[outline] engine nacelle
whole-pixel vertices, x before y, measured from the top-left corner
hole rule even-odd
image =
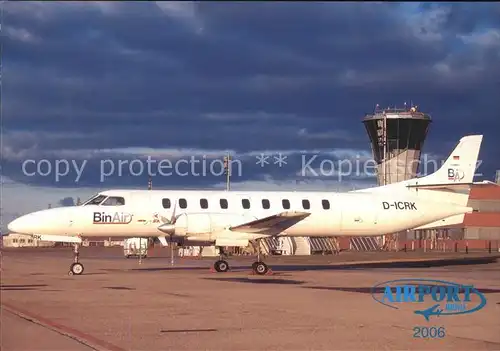
[[[180,236],[186,236],[190,234],[201,235],[206,234],[210,234],[213,230],[212,220],[210,214],[198,213],[200,214],[183,214],[178,217],[175,223],[175,235]]]
[[[169,235],[188,237],[193,237],[199,240],[204,240],[211,241],[216,239],[218,233],[223,232],[228,226],[241,224],[256,219],[253,217],[244,216],[237,214],[213,213],[183,213],[177,217],[175,224],[164,224],[157,229]]]

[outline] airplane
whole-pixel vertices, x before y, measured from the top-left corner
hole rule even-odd
[[[169,239],[171,243],[176,240],[208,242],[219,248],[219,258],[213,265],[217,272],[229,271],[229,264],[224,258],[223,246],[247,246],[250,241],[257,241],[257,259],[252,266],[254,273],[261,275],[266,274],[270,268],[261,260],[259,240],[272,236],[309,237],[375,236],[400,232],[404,230],[442,227],[463,222],[464,215],[473,211],[467,204],[483,135],[472,135],[463,137],[446,161],[435,173],[425,176],[387,185],[343,193],[312,191],[155,190],[107,190],[97,194],[78,206],[47,209],[31,213],[18,218],[8,224],[9,231],[20,234],[30,235],[37,240],[74,243],[74,261],[70,268],[69,275],[81,275],[85,267],[80,263],[78,249],[83,239],[95,237],[128,238],[135,237]]]
[[[440,304],[435,304],[427,309],[414,311],[415,314],[423,315],[428,322],[430,318],[432,316],[440,316],[443,311],[439,308]]]

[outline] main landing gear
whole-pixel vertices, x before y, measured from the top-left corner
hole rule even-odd
[[[257,248],[257,261],[252,264],[252,270],[254,274],[260,275],[264,275],[269,272],[269,268],[265,263],[261,261],[260,254],[261,256],[260,249],[260,240],[256,240]],[[229,266],[228,262],[224,259],[226,256],[224,252],[222,247],[219,247],[219,260],[214,263],[214,269],[218,272],[225,272],[229,271]]]
[[[268,273],[269,269],[267,265],[263,262],[262,262],[260,257],[261,253],[260,246],[260,239],[256,239],[257,253],[257,261],[252,264],[252,272],[258,275],[264,275]]]
[[[71,265],[69,270],[68,275],[80,275],[82,274],[84,270],[84,266],[79,261],[79,250],[78,252],[79,246],[80,245],[76,244],[74,246],[74,261]]]
[[[219,260],[214,263],[214,269],[218,272],[226,272],[229,270],[229,266],[228,262],[223,259],[226,257],[226,256],[224,252],[223,247],[219,247]]]

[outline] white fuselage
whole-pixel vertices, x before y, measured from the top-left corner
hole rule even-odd
[[[170,219],[175,207],[176,224],[180,229],[175,234],[191,240],[205,240],[214,241],[221,236],[245,237],[250,240],[265,236],[260,234],[227,232],[227,228],[288,211],[295,211],[311,213],[308,217],[281,232],[279,235],[294,236],[374,236],[397,232],[417,227],[455,215],[471,212],[471,208],[444,203],[433,202],[406,194],[370,193],[290,192],[167,190],[112,190],[99,193],[101,196],[120,197],[125,204],[107,206],[103,203],[99,205],[86,204],[79,206],[50,209],[32,213],[19,218],[9,224],[9,229],[14,232],[26,234],[91,237],[156,237],[165,235],[157,228]]]

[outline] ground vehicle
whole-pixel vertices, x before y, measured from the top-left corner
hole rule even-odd
[[[146,258],[148,253],[148,240],[143,238],[131,238],[124,240],[124,255],[126,258],[133,257],[139,257]]]

